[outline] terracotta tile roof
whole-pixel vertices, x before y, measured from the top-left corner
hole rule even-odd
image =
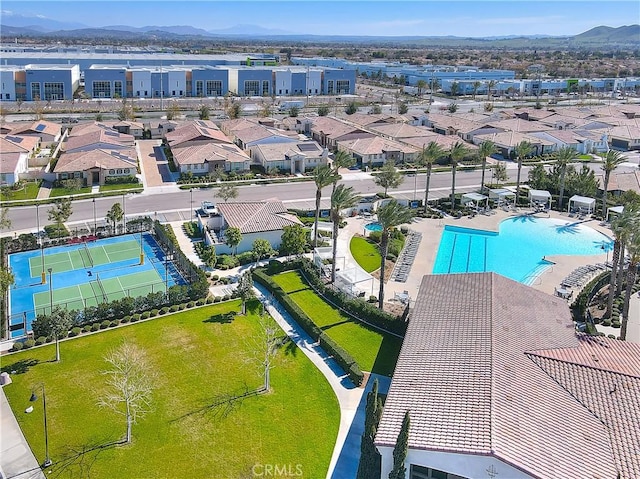
[[[171,149],[177,164],[181,165],[190,164],[201,164],[207,162],[218,162],[220,161],[232,163],[245,162],[250,161],[250,157],[234,144],[230,143],[209,143],[190,145],[187,142],[186,146]]]
[[[217,207],[227,223],[228,227],[238,227],[243,234],[281,230],[285,226],[296,224],[302,224],[295,216],[287,213],[287,209],[281,201],[273,200],[266,201],[227,203],[218,203]]]
[[[165,135],[167,140],[171,146],[184,144],[184,143],[196,141],[204,141],[230,143],[229,138],[211,121],[197,120],[177,127],[174,131],[170,132]]]
[[[120,148],[133,147],[135,143],[135,138],[131,135],[123,134],[111,129],[104,129],[100,128],[81,135],[69,137],[64,146],[64,151],[70,151],[82,148],[90,147],[96,144],[95,148],[101,148],[104,144],[114,148]]]
[[[415,146],[420,149],[424,146],[428,145],[431,141],[434,141],[445,150],[449,150],[455,143],[462,141],[460,137],[456,135],[444,135],[436,133],[430,134],[422,137],[408,138],[403,138],[402,142]],[[466,142],[465,147],[470,150],[478,150],[477,146]]]
[[[536,121],[530,121],[519,118],[515,118],[513,119],[508,119],[488,122],[491,126],[505,130],[516,132],[524,133],[540,131],[545,131],[550,128],[546,125]]]
[[[85,171],[92,168],[108,169],[129,168],[133,168],[132,174],[135,174],[135,170],[137,163],[137,155],[135,149],[120,149],[116,150],[98,149],[72,153],[63,153],[58,160],[55,167],[54,173]]]
[[[328,137],[335,139],[337,139],[345,135],[353,133],[366,133],[361,128],[332,117],[319,117],[313,119],[311,130],[318,133],[322,133]]]
[[[393,123],[395,124],[381,125],[376,125],[371,127],[371,130],[394,139],[401,139],[413,137],[421,137],[427,134],[433,134],[433,132],[425,127],[414,126],[403,123]]]
[[[578,382],[592,385],[600,380],[603,371],[578,364],[588,360],[589,352],[578,351],[584,343],[575,332],[567,305],[556,298],[493,273],[424,276],[386,401],[376,441],[379,446],[394,446],[405,410],[410,410],[412,419],[409,441],[410,448],[476,454],[491,455],[538,478],[616,478],[617,472],[635,471],[621,462],[637,463],[638,435],[638,399],[634,392],[637,406],[623,409],[635,417],[630,423],[636,432],[617,433],[559,380],[560,373],[551,374],[540,364],[551,361],[564,364],[562,371],[578,367],[591,371]],[[638,354],[636,347],[617,356],[619,362]],[[568,355],[563,359],[549,359],[551,352]],[[622,438],[628,447],[614,443],[613,437]],[[627,367],[636,368],[638,357]],[[631,474],[620,476],[630,479],[640,476]],[[598,388],[583,391],[587,396]],[[570,357],[577,365],[565,362]],[[623,349],[627,346],[621,343],[616,347]]]
[[[6,174],[9,173],[15,173],[17,167],[19,163],[21,158],[25,153],[15,152],[9,152],[5,153],[4,151],[0,150],[0,173]]]
[[[0,135],[0,152],[5,153],[13,152],[26,153],[31,153],[39,141],[37,138],[8,135]]]
[[[113,126],[118,122],[110,121],[108,122],[94,122],[78,124],[75,124],[72,128],[69,134],[69,137],[75,136],[79,136],[97,131],[103,130],[108,131],[113,131]]]
[[[399,151],[408,154],[412,154],[417,153],[418,149],[414,147],[395,141],[376,136],[365,138],[360,138],[352,140],[340,141],[338,143],[339,148],[347,149],[355,153],[363,155],[380,154],[389,151]]]
[[[58,136],[61,132],[61,125],[49,121],[43,120],[38,120],[38,121],[21,124],[17,126],[12,129],[12,134],[41,134],[41,133],[53,136]]]

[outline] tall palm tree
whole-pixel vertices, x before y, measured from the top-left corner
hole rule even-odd
[[[610,175],[625,159],[620,152],[613,150],[609,150],[606,154],[603,159],[603,163],[600,168],[604,171],[603,193],[602,200],[602,211],[603,219],[606,219],[606,208],[608,184],[610,179]]]
[[[354,158],[346,152],[342,150],[340,150],[335,153],[334,158],[332,164],[332,171],[334,176],[333,180],[332,191],[332,195],[336,189],[337,183],[341,178],[339,171],[342,168],[347,168],[353,166],[355,163],[355,158]]]
[[[430,180],[433,163],[438,159],[442,157],[446,154],[443,148],[435,141],[431,141],[428,145],[424,146],[419,156],[420,163],[426,165],[427,169],[424,203],[425,211],[427,206],[430,184]]]
[[[481,143],[478,150],[478,156],[482,163],[482,169],[481,184],[480,193],[483,193],[484,188],[485,176],[487,157],[497,153],[497,149],[495,143],[489,140],[486,140]]]
[[[408,207],[400,204],[395,200],[393,200],[378,208],[377,213],[378,223],[382,226],[380,246],[381,259],[380,276],[380,283],[378,303],[379,309],[383,309],[384,297],[385,262],[388,251],[388,246],[391,230],[400,225],[412,222],[414,217],[414,212]]]
[[[490,80],[487,84],[487,101],[491,101],[491,91],[496,84],[496,81],[494,80]]]
[[[565,185],[567,165],[571,162],[576,159],[578,154],[576,150],[570,147],[564,147],[559,149],[556,153],[556,162],[560,169],[560,184],[559,189],[558,210],[562,212],[562,207]]]
[[[416,82],[417,92],[419,97],[421,97],[424,90],[427,84],[425,80],[423,79],[421,79]]]
[[[477,92],[479,88],[482,84],[480,81],[476,80],[477,81],[474,81],[472,85],[473,89],[473,99],[475,100]]]
[[[611,229],[614,236],[614,247],[612,257],[612,269],[609,284],[609,293],[605,317],[611,317],[613,303],[616,296],[620,294],[622,287],[623,270],[625,253],[624,254],[630,233],[635,222],[637,222],[637,209],[630,205],[626,205],[623,212],[614,219],[611,224]]]
[[[347,187],[343,184],[341,184],[336,187],[331,196],[331,218],[333,225],[332,265],[331,282],[335,283],[336,264],[337,254],[337,240],[339,232],[339,225],[342,218],[341,215],[341,211],[345,209],[354,207],[358,204],[359,198],[354,191],[352,187]]]
[[[524,158],[531,154],[533,146],[529,141],[523,140],[515,147],[515,151],[518,163],[517,173],[516,192],[516,196],[515,201],[517,206],[520,193],[520,186],[522,163]]]
[[[318,226],[320,210],[320,205],[322,194],[322,190],[323,188],[332,184],[334,180],[334,175],[332,169],[327,165],[323,165],[315,168],[313,171],[313,179],[316,186],[316,191],[314,231],[313,248],[317,247],[318,230]]]
[[[638,269],[638,265],[640,262],[640,216],[636,210],[635,215],[635,219],[628,238],[627,249],[629,253],[629,263],[627,271],[626,287],[622,313],[622,317],[620,339],[626,340],[629,311],[629,305],[633,287],[636,280]]]
[[[463,159],[467,155],[469,151],[463,142],[457,141],[450,149],[449,154],[452,170],[452,176],[451,199],[451,210],[453,213],[455,206],[455,190],[456,174],[459,161]]]

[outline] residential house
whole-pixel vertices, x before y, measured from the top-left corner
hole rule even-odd
[[[415,160],[420,150],[412,146],[392,140],[387,139],[377,136],[340,141],[338,143],[338,150],[344,151],[350,154],[356,160],[356,164],[362,167],[380,166],[384,164],[388,161],[392,161],[397,164],[407,162],[411,162]]]
[[[21,136],[11,134],[7,135],[0,135],[0,184],[11,186],[20,180],[20,175],[24,174],[28,172],[28,161],[35,156],[40,147],[40,138],[35,136]]]
[[[95,148],[88,150],[78,150],[74,152],[64,152],[56,163],[54,171],[57,180],[64,180],[76,178],[82,178],[87,185],[102,185],[106,183],[107,179],[128,176],[135,176],[137,172],[137,154],[135,148]]]
[[[206,243],[215,245],[216,253],[227,254],[234,252],[224,243],[225,231],[229,228],[238,228],[242,235],[242,240],[237,247],[237,253],[250,251],[256,239],[267,239],[275,250],[280,246],[282,233],[285,226],[302,224],[296,216],[288,213],[282,201],[271,199],[270,200],[260,201],[221,203],[217,204],[218,214],[206,217],[199,217],[199,221],[206,231]]]
[[[293,143],[280,143],[258,144],[249,148],[253,161],[263,167],[265,171],[276,169],[294,174],[308,172],[319,166],[327,164],[329,154],[327,149],[322,147],[315,141],[300,141]]]
[[[625,150],[640,150],[640,125],[636,126],[630,125],[615,126],[609,130],[609,135],[612,147],[615,148]]]
[[[39,138],[43,144],[48,144],[57,142],[60,140],[62,133],[62,126],[56,123],[44,120],[38,120],[34,122],[19,123],[12,125],[11,134],[21,136],[30,136]]]
[[[127,149],[135,147],[135,140],[133,136],[119,133],[112,129],[104,129],[99,127],[91,131],[80,134],[76,134],[70,135],[63,146],[63,150],[68,153],[84,151],[88,151],[96,149],[106,149],[110,150],[117,149]]]
[[[120,133],[130,135],[137,139],[142,139],[144,135],[145,127],[144,123],[133,121],[118,121],[112,125],[112,128]]]
[[[172,148],[173,158],[176,165],[181,173],[186,174],[202,175],[214,172],[217,169],[227,172],[236,172],[247,171],[250,169],[251,159],[247,154],[236,145],[232,143],[212,143],[190,144],[183,144],[182,146]]]
[[[465,274],[424,276],[403,342],[374,442],[382,457],[381,477],[387,477],[393,466],[393,452],[406,411],[410,414],[407,455],[404,462],[409,479],[437,478],[448,479],[493,477],[515,479],[599,478],[635,479],[640,476],[640,416],[638,409],[640,398],[640,345],[576,332],[570,311],[565,301],[493,273],[471,273]]]
[[[336,118],[326,116],[313,119],[313,123],[310,129],[310,133],[313,140],[317,141],[321,146],[326,147],[332,151],[336,151],[338,146],[338,141],[347,141],[362,138],[369,138],[375,135],[370,132]]]
[[[629,171],[623,172],[613,171],[610,175],[607,191],[615,196],[620,196],[626,191],[633,191],[638,194],[640,194],[640,171]],[[600,194],[601,196],[604,183],[604,175],[599,175],[598,177]]]
[[[517,145],[524,141],[528,141],[532,146],[532,150],[530,156],[540,155],[544,154],[551,153],[555,150],[555,143],[548,140],[521,133],[510,131],[505,132],[480,135],[474,135],[473,142],[478,145],[487,140],[493,141],[498,150],[498,154],[507,159],[515,159],[515,149]]]
[[[530,136],[550,141],[556,144],[555,150],[566,147],[575,149],[579,154],[589,154],[595,152],[607,151],[608,146],[607,141],[607,136],[606,132],[598,131],[570,129],[571,130],[551,130],[543,132],[533,132],[529,134]]]

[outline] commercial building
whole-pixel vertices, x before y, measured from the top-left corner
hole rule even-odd
[[[48,101],[53,100],[71,100],[80,83],[80,70],[78,65],[68,64],[28,64],[23,67],[12,65],[6,65],[0,66],[0,72],[1,84],[0,97],[4,100],[12,101],[21,100],[33,101],[42,100]]]

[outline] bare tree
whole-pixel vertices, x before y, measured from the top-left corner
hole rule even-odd
[[[143,350],[132,344],[125,342],[107,354],[105,360],[111,367],[102,373],[107,376],[107,384],[110,390],[99,399],[99,406],[111,409],[118,414],[125,416],[126,420],[126,443],[130,443],[132,438],[132,425],[151,411],[151,403],[154,384],[154,375],[150,370]]]
[[[253,345],[254,355],[248,359],[252,362],[258,363],[260,368],[260,375],[264,377],[264,382],[260,392],[270,392],[270,372],[273,368],[278,350],[286,339],[283,335],[283,332],[271,317],[267,315],[261,315],[258,322],[260,329],[259,334],[253,338]]]

